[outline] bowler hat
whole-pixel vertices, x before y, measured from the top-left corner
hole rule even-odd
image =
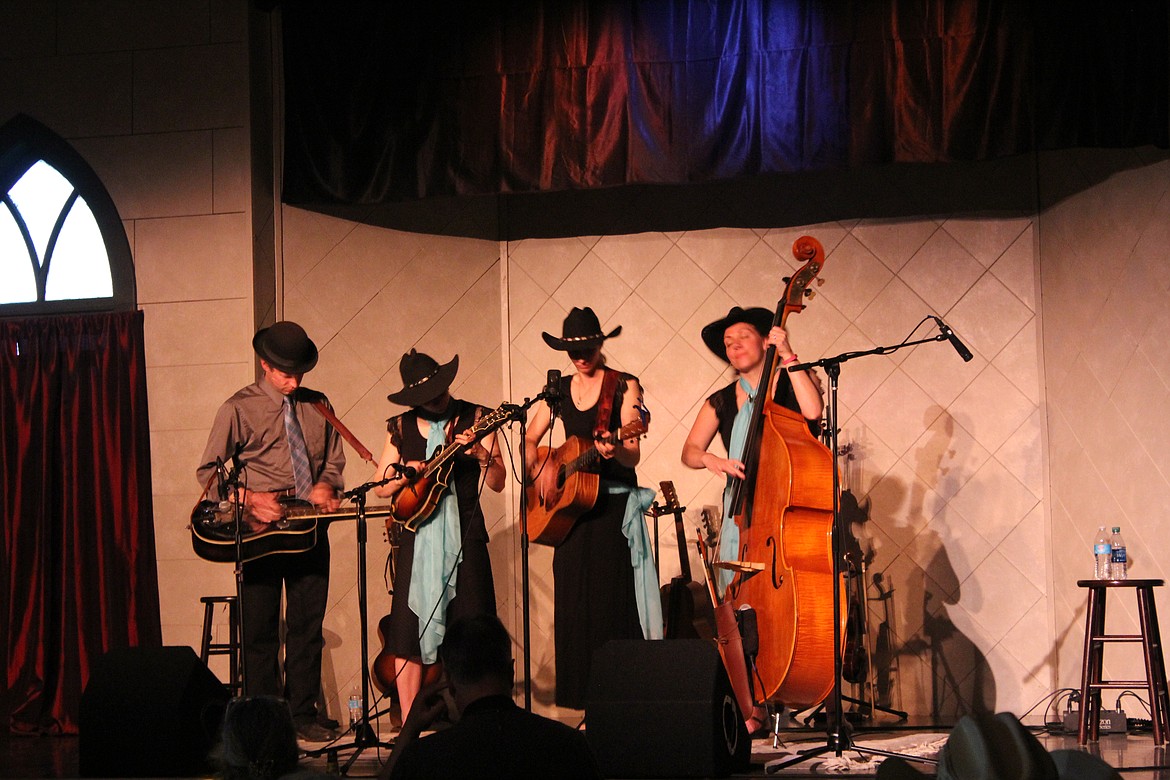
[[[415,407],[425,404],[441,396],[450,386],[457,373],[459,357],[455,355],[448,363],[440,365],[430,356],[412,349],[409,353],[403,355],[399,364],[400,374],[404,385],[402,389],[387,396],[390,401],[399,405]]]
[[[565,351],[590,349],[599,345],[607,339],[618,336],[622,329],[619,325],[607,334],[602,333],[600,322],[597,316],[590,307],[580,308],[574,307],[563,321],[561,339],[542,331],[542,337],[549,346],[556,350]]]
[[[704,342],[713,353],[720,358],[727,362],[726,349],[723,341],[725,330],[733,324],[744,323],[751,325],[759,332],[761,336],[766,338],[772,326],[774,319],[774,313],[766,309],[759,307],[743,308],[736,306],[731,308],[726,316],[708,324],[702,330],[701,335]]]
[[[253,338],[252,344],[257,354],[273,367],[291,374],[302,374],[311,370],[318,362],[318,349],[300,325],[291,321],[279,321],[269,327],[260,329]]]

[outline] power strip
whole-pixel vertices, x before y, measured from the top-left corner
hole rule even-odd
[[[1124,711],[1118,710],[1101,710],[1099,714],[1099,731],[1103,733],[1127,733],[1127,721]],[[1080,712],[1078,707],[1066,712],[1063,719],[1063,725],[1065,733],[1077,733],[1079,725]]]

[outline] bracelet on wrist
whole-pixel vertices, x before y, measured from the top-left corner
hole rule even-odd
[[[799,358],[794,352],[790,357],[785,359],[781,361],[781,365],[786,366],[798,362]]]

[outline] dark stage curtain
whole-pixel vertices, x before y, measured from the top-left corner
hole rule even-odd
[[[355,3],[289,2],[282,4],[285,87],[285,202],[297,204],[376,204],[435,197],[579,190],[623,185],[690,184],[771,174],[848,169],[866,165],[986,160],[1052,146],[1167,145],[1167,4],[988,0],[653,0],[621,2],[487,0],[473,3]]]
[[[162,645],[153,523],[142,312],[124,312],[0,321],[0,469],[5,477],[0,487],[3,533],[1,545],[0,632],[4,679],[0,702],[8,728],[15,733],[76,733],[81,693],[96,659],[112,647]]]

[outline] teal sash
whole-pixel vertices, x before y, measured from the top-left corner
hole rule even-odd
[[[753,409],[756,390],[741,376],[738,381],[748,398],[734,417],[729,446],[728,459],[742,460],[743,450]],[[730,514],[730,506],[733,478],[728,475],[723,496],[723,522],[721,527],[717,560],[739,560],[739,529]],[[736,573],[721,568],[716,573],[716,582],[720,598]]]
[[[608,495],[615,496],[628,493],[622,531],[628,542],[634,574],[636,603],[643,634],[646,639],[662,639],[664,635],[662,609],[658,577],[654,568],[652,551],[644,515],[654,501],[655,491],[648,489],[604,480],[602,485]]]
[[[423,523],[416,532],[408,604],[419,620],[421,657],[424,664],[432,664],[438,660],[438,649],[445,635],[447,607],[456,594],[457,568],[462,559],[462,544],[456,487],[453,479],[428,521]],[[432,456],[446,444],[446,428],[449,418],[431,422],[425,450]]]

